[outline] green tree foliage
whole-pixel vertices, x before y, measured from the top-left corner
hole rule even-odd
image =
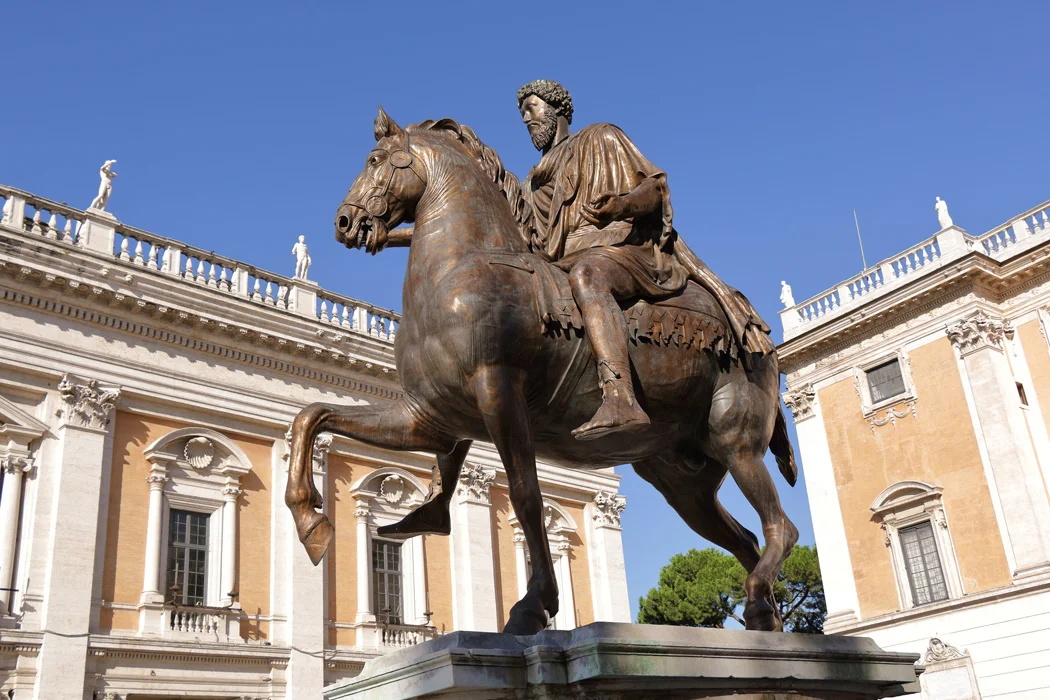
[[[745,598],[743,584],[747,574],[735,558],[719,550],[708,548],[675,555],[661,571],[657,586],[639,601],[638,623],[712,627],[722,628],[729,618],[743,625],[742,609]],[[775,587],[775,592],[787,632],[821,633],[826,612],[823,590],[815,547],[796,546],[785,563],[782,575]]]

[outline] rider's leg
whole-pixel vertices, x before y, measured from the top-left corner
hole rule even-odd
[[[637,429],[649,424],[649,418],[638,404],[634,393],[628,355],[628,333],[626,323],[618,301],[638,297],[642,290],[632,274],[620,265],[604,256],[583,257],[569,272],[570,285],[583,319],[586,334],[596,360],[603,396],[602,405],[591,420],[574,430],[573,435],[579,439],[593,439],[615,431]]]
[[[457,487],[461,467],[472,444],[472,440],[462,440],[449,454],[438,454],[437,459],[437,466],[432,477],[431,489],[423,503],[412,511],[397,523],[377,528],[380,536],[412,536],[422,534],[449,535],[451,530],[451,520],[449,512],[450,501]]]

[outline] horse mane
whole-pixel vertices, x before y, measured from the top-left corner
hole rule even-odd
[[[519,231],[527,243],[532,240],[532,210],[526,201],[518,178],[504,167],[496,151],[484,143],[469,126],[461,124],[452,118],[444,118],[439,120],[427,120],[408,127],[416,130],[437,131],[450,135],[463,145],[497,186],[510,205],[512,213],[519,226]]]

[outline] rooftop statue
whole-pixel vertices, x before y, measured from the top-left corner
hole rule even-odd
[[[937,215],[939,224],[942,230],[954,226],[953,221],[948,211],[947,203],[939,197],[936,197],[935,208]]]
[[[116,163],[116,160],[107,160],[100,168],[99,172],[100,176],[100,183],[98,193],[89,206],[90,209],[104,210],[107,204],[112,191],[112,179],[118,177],[116,173],[112,171],[112,165]]]
[[[290,252],[296,256],[296,266],[293,278],[306,281],[308,271],[312,263],[312,259],[309,254],[304,235],[300,235],[297,241]]]
[[[781,289],[780,300],[785,309],[790,308],[796,305],[791,286],[787,282],[782,280],[781,283]]]
[[[379,529],[384,536],[450,533],[449,505],[472,440],[491,441],[498,450],[508,477],[511,502],[524,533],[533,569],[526,594],[510,611],[504,631],[530,635],[544,628],[558,611],[558,593],[544,523],[535,458],[588,470],[631,463],[638,474],[655,486],[695,532],[732,552],[748,571],[744,616],[748,629],[781,629],[772,586],[798,535],[784,512],[762,456],[770,448],[784,477],[794,485],[797,470],[779,398],[779,368],[768,329],[742,295],[724,284],[685,246],[674,227],[666,178],[617,127],[600,123],[570,135],[572,99],[558,83],[537,80],[518,92],[518,106],[542,159],[522,184],[470,128],[450,119],[430,120],[402,128],[380,109],[373,131],[377,142],[336,214],[336,240],[374,253],[391,246],[413,246],[403,291],[403,315],[393,349],[405,397],[386,406],[309,405],[294,420],[286,501],[311,560],[319,563],[334,533],[311,477],[311,447],[317,433],[332,432],[384,448],[435,452],[438,472],[428,499],[399,523]],[[719,505],[716,494],[728,472],[760,515],[766,548]]]

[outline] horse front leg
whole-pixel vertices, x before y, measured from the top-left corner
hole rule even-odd
[[[303,409],[293,420],[288,480],[285,500],[295,522],[299,539],[303,543],[312,562],[318,564],[326,552],[335,531],[327,516],[318,510],[324,505],[322,497],[313,484],[312,475],[313,444],[318,434],[328,432],[347,437],[378,447],[395,450],[421,450],[448,453],[456,444],[456,439],[438,434],[423,425],[409,405],[402,400],[386,406],[364,405],[354,406],[314,403]]]
[[[558,590],[544,521],[542,497],[536,471],[535,452],[524,389],[526,376],[524,370],[495,366],[482,368],[476,375],[476,390],[479,409],[488,432],[499,453],[508,477],[511,503],[524,534],[532,565],[532,571],[526,595],[512,607],[503,631],[517,635],[531,635],[543,630],[558,611]]]

